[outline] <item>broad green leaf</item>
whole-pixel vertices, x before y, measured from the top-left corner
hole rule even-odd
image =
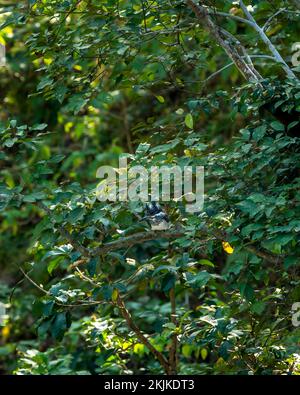
[[[194,128],[194,124],[193,117],[191,113],[190,113],[186,115],[185,119],[185,123],[188,128],[192,129]]]

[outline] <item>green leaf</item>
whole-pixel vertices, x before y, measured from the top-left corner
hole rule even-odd
[[[111,300],[113,291],[113,287],[109,285],[104,285],[106,286],[101,287],[101,289],[103,296],[107,301]]]
[[[259,302],[254,303],[251,307],[251,311],[252,311],[257,314],[260,315],[263,313],[266,307],[266,303],[264,302],[259,301]]]
[[[271,126],[274,130],[279,131],[284,131],[285,129],[284,125],[278,121],[275,121],[271,123]]]
[[[167,293],[168,292],[175,286],[176,278],[173,274],[168,273],[168,274],[165,275],[162,280],[162,284],[161,287],[162,291]]]
[[[150,148],[150,144],[146,143],[140,143],[138,147],[137,146],[136,154],[144,154],[149,151]]]
[[[47,252],[44,256],[43,259],[44,260],[50,257],[64,256],[67,257],[71,254],[73,248],[72,245],[68,244],[67,245],[63,245],[58,247],[54,247],[56,248],[52,250]]]
[[[203,348],[202,350],[201,348],[201,357],[204,361],[207,357],[208,355],[208,353],[207,349]]]
[[[3,144],[3,146],[10,148],[14,146],[14,144],[19,140],[16,138],[9,138],[8,140],[7,138]]]
[[[295,121],[291,123],[288,125],[288,131],[296,126],[299,122],[300,121]]]
[[[55,302],[53,301],[49,301],[44,304],[43,305],[42,311],[44,316],[47,317],[49,317],[51,314],[55,305]]]
[[[87,268],[89,275],[93,277],[95,275],[96,271],[97,265],[99,262],[99,258],[93,258],[91,259],[90,259],[87,265]]]
[[[78,114],[81,109],[88,103],[88,99],[86,99],[81,95],[75,95],[70,98],[68,103],[65,107],[66,111],[74,112],[74,114]]]
[[[59,102],[61,104],[63,103],[65,96],[68,90],[67,91],[67,87],[61,84],[55,88],[55,96],[56,98]]]
[[[186,276],[187,282],[190,286],[197,287],[202,287],[207,285],[210,280],[210,279],[219,277],[218,275],[212,274],[204,270],[194,275],[190,273],[186,273]]]
[[[260,140],[264,137],[267,130],[267,127],[265,125],[261,125],[263,126],[260,126],[254,129],[252,136],[255,141],[259,141]]]
[[[71,211],[67,217],[67,221],[72,224],[74,224],[79,221],[82,220],[85,214],[85,209],[80,207],[78,207]]]
[[[54,269],[55,270],[57,268],[62,259],[62,257],[58,257],[58,258],[51,260],[49,264],[47,266],[48,273],[51,275]]]
[[[42,192],[36,192],[29,195],[24,196],[23,201],[28,203],[32,203],[45,198],[45,194]]]
[[[158,153],[167,152],[175,148],[180,142],[180,140],[179,139],[175,139],[169,143],[157,146],[152,148],[151,151],[152,154]]]
[[[199,264],[202,265],[213,267],[215,266],[212,262],[206,259],[201,259],[200,261],[199,259]]]
[[[160,103],[164,103],[165,101],[164,97],[159,95],[155,97],[157,98],[157,99]]]
[[[254,295],[254,291],[252,287],[248,284],[244,283],[243,285],[243,283],[239,285],[239,287],[242,297],[244,297],[249,301],[251,301],[253,299]]]
[[[13,196],[13,191],[8,189],[6,186],[2,185],[0,185],[0,211],[3,211],[8,205]]]
[[[160,266],[154,270],[154,271],[152,275],[154,278],[154,276],[162,271],[164,271],[171,272],[176,274],[178,268],[174,267],[175,266],[166,265],[162,265]]]
[[[39,124],[35,125],[30,129],[35,130],[36,130],[40,131],[46,129],[48,125],[44,123],[43,124]]]
[[[285,269],[289,269],[290,267],[295,266],[300,263],[300,258],[297,256],[290,256],[284,259],[284,267]]]
[[[55,316],[55,317],[50,330],[53,337],[58,340],[62,340],[63,337],[65,333],[70,325],[70,321],[68,315],[67,317],[67,313],[60,313]]]
[[[46,87],[51,86],[54,80],[49,76],[44,76],[46,77],[43,77],[37,87],[37,90],[42,90]]]
[[[194,128],[194,124],[193,117],[191,113],[190,113],[186,115],[185,119],[185,123],[188,128],[192,129]]]

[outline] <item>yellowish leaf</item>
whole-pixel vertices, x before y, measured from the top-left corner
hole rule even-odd
[[[227,242],[223,241],[222,244],[223,248],[226,253],[231,254],[234,252],[234,248]]]
[[[185,118],[185,122],[186,126],[190,129],[193,129],[194,128],[194,124],[193,117],[191,113],[190,113],[188,114],[187,114]]]
[[[161,103],[164,103],[165,101],[164,97],[160,95],[156,96],[157,100]]]
[[[145,351],[145,346],[143,344],[139,343],[135,344],[134,347],[133,351],[136,355],[137,354],[143,355]]]
[[[201,356],[204,361],[206,359],[208,355],[208,351],[204,348],[202,349],[201,350]]]
[[[44,63],[47,65],[51,65],[52,62],[53,64],[53,59],[51,58],[44,58]]]
[[[190,345],[187,344],[183,345],[182,349],[182,353],[184,357],[189,358],[191,356],[193,349],[194,348]]]
[[[117,289],[114,289],[112,295],[112,300],[115,301],[117,300],[119,293]]]
[[[187,149],[185,151],[184,149],[184,153],[187,157],[191,158],[193,155],[191,150]]]
[[[1,335],[2,333],[2,338],[5,340],[9,337],[10,333],[10,328],[9,326],[5,326],[2,328]]]
[[[216,366],[220,367],[224,367],[225,366],[225,362],[223,358],[221,356],[216,362]]]

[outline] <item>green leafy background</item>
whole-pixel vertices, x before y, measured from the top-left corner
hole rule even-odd
[[[224,67],[231,63],[224,51],[201,25],[184,1],[96,0],[2,1],[0,42],[6,45],[6,66],[0,68],[1,93],[0,126],[0,299],[7,307],[7,315],[0,335],[0,373],[5,374],[164,374],[163,367],[126,321],[117,302],[121,296],[134,322],[155,349],[167,358],[177,338],[177,374],[300,374],[299,329],[291,324],[292,304],[300,301],[299,255],[300,227],[299,127],[300,93],[299,80],[287,78],[279,64],[261,55],[270,54],[253,29],[233,18],[214,17],[217,23],[243,42],[253,57],[253,62],[263,76],[263,88],[246,82],[235,66]],[[144,204],[131,202],[101,203],[96,198],[96,169],[102,165],[118,166],[119,155],[127,153],[130,165],[156,166],[169,165],[205,167],[205,205],[202,213],[186,214],[184,202],[169,202],[165,204],[176,238],[159,235],[127,245],[125,239],[150,233],[149,225],[137,219],[143,216]],[[271,20],[266,32],[291,68],[292,45],[299,40],[299,11],[293,1],[251,1],[256,20],[262,25],[281,8],[285,10]],[[207,5],[231,15],[243,16],[236,2],[219,0]],[[176,318],[172,317],[172,291],[176,302]],[[228,242],[234,251],[230,255],[223,242]]]

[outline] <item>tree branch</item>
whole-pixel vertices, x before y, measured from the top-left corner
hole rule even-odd
[[[144,242],[159,239],[175,239],[184,236],[184,232],[176,230],[171,231],[150,231],[137,233],[108,243],[106,243],[90,251],[91,255],[96,255],[103,254],[119,249],[132,247],[132,246],[144,243]]]
[[[273,19],[281,13],[285,12],[285,10],[281,8],[282,9],[280,9],[268,18],[268,19],[263,26],[262,29],[264,32],[267,29]]]
[[[230,67],[234,65],[234,62],[230,62],[230,63],[224,66],[220,69],[213,73],[208,77],[204,80],[199,82],[207,83],[206,82],[213,78],[220,73]],[[270,59],[271,60],[275,60],[275,58],[271,56],[267,55],[248,55],[251,59],[260,58]]]
[[[201,5],[196,5],[193,0],[186,0],[187,5],[191,8],[199,20],[204,26],[207,30],[215,39],[218,44],[222,47],[244,77],[247,81],[252,82],[259,83],[258,73],[251,65],[247,64],[243,58],[239,55],[234,45],[229,42],[223,36],[220,30],[217,25],[213,22],[209,15],[207,8]]]
[[[170,366],[169,363],[162,353],[157,350],[149,341],[141,331],[135,323],[130,313],[127,309],[123,300],[120,295],[119,293],[116,300],[117,307],[119,308],[119,309],[129,328],[134,332],[141,343],[145,345],[159,362],[163,368],[166,374],[171,374]]]
[[[184,229],[177,229],[165,231],[152,231],[140,232],[111,242],[105,243],[93,249],[89,249],[81,245],[63,226],[59,226],[58,230],[63,237],[77,250],[85,257],[88,258],[95,256],[106,254],[112,251],[131,247],[149,241],[163,239],[176,239],[187,234]],[[249,251],[271,263],[276,263],[282,262],[283,257],[269,253],[263,250],[259,250],[253,246],[246,246],[245,248]],[[202,236],[212,235],[219,240],[223,241],[226,237],[226,235],[214,229],[210,231],[207,227],[202,230]],[[52,211],[42,203],[37,203],[41,208],[46,211],[50,218],[52,223],[57,227],[57,224],[51,219]],[[73,264],[73,269],[84,263],[81,259],[78,264]]]
[[[169,360],[170,367],[172,370],[172,374],[177,374],[177,356],[178,340],[177,335],[175,332],[172,336],[172,342],[170,351]],[[175,290],[174,286],[170,291],[171,312],[171,322],[177,327],[176,303]]]
[[[232,19],[242,23],[247,24],[252,27],[254,27],[253,23],[247,19],[231,14],[230,13],[222,12],[214,10],[208,10],[208,13],[211,15],[216,15],[221,16],[228,17]]]
[[[282,67],[286,73],[288,77],[297,79],[296,75],[293,72],[289,67],[282,57],[278,51],[267,36],[264,31],[257,23],[252,15],[248,10],[243,1],[244,0],[240,0],[239,2],[242,9],[247,18],[251,23],[252,21],[253,28],[257,31],[264,43],[265,43],[276,60]]]
[[[245,58],[247,62],[247,63],[251,68],[259,80],[260,79],[262,78],[260,74],[258,73],[253,64],[250,56],[247,52],[246,49],[236,37],[226,30],[224,29],[222,29],[222,33],[230,39],[232,40],[232,42],[236,44],[236,46],[241,53],[240,54],[241,58],[243,59]]]
[[[274,255],[267,252],[263,250],[260,250],[253,246],[248,245],[250,246],[245,246],[245,249],[250,252],[257,256],[262,258],[268,262],[274,264],[274,265],[281,264],[283,260],[283,257],[280,255]]]

